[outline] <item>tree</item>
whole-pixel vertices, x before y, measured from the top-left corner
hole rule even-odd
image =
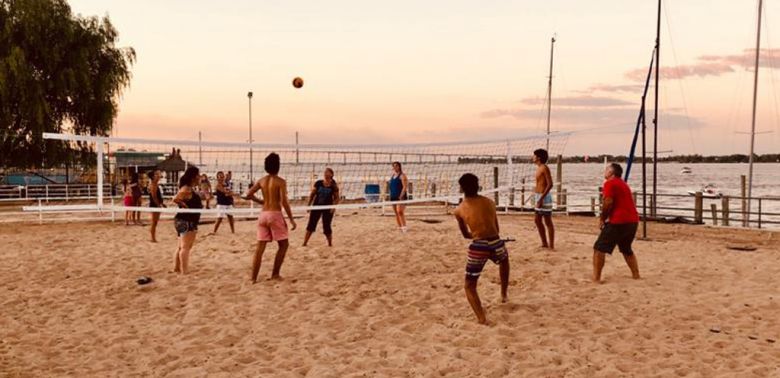
[[[15,167],[26,168],[58,165],[76,160],[87,164],[95,162],[91,147],[86,144],[70,144],[42,139],[42,132],[69,132],[93,135],[108,135],[118,111],[118,99],[122,90],[129,85],[131,74],[129,69],[135,60],[135,51],[131,48],[119,48],[114,45],[119,34],[107,18],[74,16],[66,0],[0,0],[0,167]]]

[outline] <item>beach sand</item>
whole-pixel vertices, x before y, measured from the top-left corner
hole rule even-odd
[[[411,216],[409,234],[397,232],[393,219],[363,212],[335,218],[335,247],[328,248],[321,233],[314,235],[308,248],[302,248],[303,229],[291,233],[292,245],[282,272],[284,282],[267,281],[277,247],[267,250],[261,272],[263,281],[253,286],[248,279],[255,234],[254,222],[239,222],[234,236],[225,224],[218,235],[205,237],[213,225],[202,225],[193,253],[190,276],[168,274],[176,241],[170,220],[159,226],[159,244],[148,243],[148,227],[103,223],[4,225],[0,231],[0,376],[149,376],[398,377],[439,376],[622,377],[626,376],[755,377],[780,376],[780,233],[675,225],[650,225],[651,240],[635,243],[643,280],[634,281],[619,254],[608,258],[602,285],[590,283],[592,248],[598,230],[594,218],[557,217],[557,252],[542,251],[530,216],[501,216],[502,235],[518,239],[509,245],[511,262],[510,303],[500,304],[497,266],[488,264],[478,286],[491,326],[478,325],[462,291],[467,242],[461,238],[454,220],[446,216]],[[759,248],[752,253],[726,250],[728,244],[749,244]],[[155,283],[141,289],[134,281],[141,275],[152,276]],[[421,223],[420,218],[443,221],[437,224]]]

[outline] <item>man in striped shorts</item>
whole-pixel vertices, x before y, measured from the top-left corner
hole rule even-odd
[[[469,247],[464,288],[469,302],[480,324],[487,324],[487,319],[476,289],[478,279],[486,263],[490,260],[499,265],[500,273],[502,303],[507,301],[507,291],[509,272],[509,264],[508,253],[503,240],[499,236],[499,228],[495,204],[491,199],[478,194],[479,186],[478,178],[474,174],[466,173],[458,180],[465,197],[454,213],[463,236],[468,239],[473,239]]]

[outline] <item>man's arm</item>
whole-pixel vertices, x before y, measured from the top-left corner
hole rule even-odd
[[[545,184],[546,183],[545,189],[543,194],[542,197],[546,197],[546,195],[550,192],[553,187],[553,182],[550,169],[546,164],[544,167]]]
[[[601,228],[609,217],[609,215],[613,209],[613,198],[611,197],[606,197],[605,195],[604,200],[599,222]]]
[[[245,200],[250,200],[262,205],[264,202],[256,197],[254,194],[260,190],[261,186],[261,180],[258,180],[241,198]]]
[[[472,236],[467,226],[462,218],[456,213],[455,216],[459,226],[459,228],[461,232],[463,237],[467,239],[472,239]]]
[[[297,226],[294,220],[290,205],[288,199],[287,194],[287,190],[286,181],[282,181],[280,188],[280,195],[283,206],[287,214],[291,224],[292,225],[291,230],[295,230]]]

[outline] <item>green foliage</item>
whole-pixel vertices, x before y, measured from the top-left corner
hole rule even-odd
[[[67,145],[61,142],[42,140],[42,132],[69,132],[94,135],[108,135],[118,111],[118,99],[121,92],[129,83],[131,77],[130,66],[135,60],[135,51],[131,48],[119,48],[114,45],[119,34],[107,18],[74,16],[66,0],[0,0],[0,167],[14,167],[25,168],[57,165],[70,162],[95,163],[89,145]]]

